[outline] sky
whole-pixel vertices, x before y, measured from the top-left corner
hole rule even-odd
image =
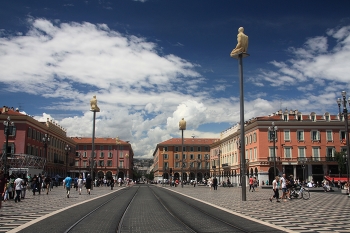
[[[58,1],[36,0],[1,0],[0,5],[0,98],[3,105],[16,108],[40,121],[50,118],[67,130],[67,137],[92,137],[93,114],[90,110],[90,99],[96,95],[101,112],[96,113],[96,137],[117,137],[131,143],[136,158],[151,158],[157,144],[173,137],[182,137],[177,124],[183,117],[188,123],[183,137],[219,138],[221,132],[240,122],[240,93],[238,61],[230,57],[230,52],[237,46],[237,29],[242,26],[249,39],[248,57],[243,59],[244,99],[244,119],[268,115],[281,109],[298,110],[304,114],[329,112],[334,115],[338,113],[337,99],[345,89],[350,95],[350,1],[342,0],[294,1],[174,0],[132,0],[96,1],[64,0]]]

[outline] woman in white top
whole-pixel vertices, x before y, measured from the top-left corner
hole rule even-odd
[[[77,183],[79,191],[79,195],[81,195],[81,193],[83,185],[83,180],[81,175],[80,175],[77,181]]]
[[[279,184],[278,186],[279,180],[279,176],[276,176],[272,183],[274,195],[270,198],[271,203],[272,201],[273,200],[271,199],[276,198],[276,201],[279,202],[280,202],[279,199],[279,186],[278,188]]]

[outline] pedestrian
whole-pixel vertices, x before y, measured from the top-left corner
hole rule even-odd
[[[254,184],[254,180],[252,176],[250,176],[249,181],[249,187],[250,185],[249,191],[253,190],[252,191],[252,192],[255,191]]]
[[[279,182],[279,178],[280,177],[276,176],[272,183],[274,195],[270,198],[271,203],[272,201],[273,200],[271,199],[276,198],[276,202],[280,202],[279,199],[279,185],[278,187]]]
[[[50,188],[51,178],[48,176],[46,176],[44,181],[46,186],[46,194],[48,195],[49,190]]]
[[[22,176],[23,182],[21,194],[21,199],[24,199],[25,197],[28,184],[28,179],[26,175],[24,175]]]
[[[21,201],[21,194],[23,182],[22,178],[18,177],[17,177],[14,182],[15,189],[16,193],[15,202],[16,203]]]
[[[112,177],[110,181],[111,190],[113,190],[114,184],[114,179]]]
[[[286,176],[287,175],[283,174],[280,180],[282,191],[282,195],[281,200],[282,198],[285,202],[287,200],[284,198],[287,198],[287,185]]]
[[[216,177],[214,177],[213,180],[213,184],[214,190],[217,190],[218,185],[218,181]]]
[[[119,176],[118,180],[119,188],[122,184],[122,180]]]
[[[92,180],[90,176],[90,174],[88,174],[88,177],[87,175],[85,186],[88,194],[90,195],[91,186],[92,184]]]
[[[227,179],[227,186],[230,187],[231,185],[230,179],[228,177]]]
[[[72,180],[72,179],[67,173],[67,176],[64,181],[65,186],[67,195],[67,198],[69,198],[71,186]]]
[[[1,204],[4,199],[5,193],[7,191],[6,188],[7,190],[6,184],[7,186],[7,179],[5,178],[4,173],[3,171],[0,171],[0,196],[1,194],[0,198],[1,196],[0,201],[0,210],[1,208]]]
[[[32,179],[32,183],[31,181],[33,195],[35,195],[36,191],[39,191],[39,195],[40,193],[41,192],[38,190],[40,187],[38,188],[39,183],[38,182],[38,178],[36,174],[35,173]]]
[[[83,180],[81,175],[80,175],[77,181],[78,191],[79,189],[79,195],[81,195],[82,188],[83,184]]]

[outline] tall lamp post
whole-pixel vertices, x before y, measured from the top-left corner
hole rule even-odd
[[[276,123],[272,122],[272,127],[269,127],[268,129],[270,132],[270,136],[273,141],[273,157],[274,167],[273,165],[274,172],[273,170],[274,174],[273,180],[274,178],[275,180],[276,174],[276,144],[275,146],[276,142],[276,132],[278,128],[275,124]]]
[[[81,152],[78,153],[79,159],[79,175],[80,177],[81,169],[81,160],[82,160],[81,156]]]
[[[219,147],[218,159],[219,167],[219,182],[220,184],[221,170],[221,166],[220,161],[221,163],[220,159],[221,155],[221,148]]]
[[[95,138],[95,126],[96,112],[100,112],[100,108],[97,105],[97,100],[95,94],[91,100],[90,99],[90,103],[91,109],[89,110],[93,112],[93,122],[92,139],[92,145],[91,160],[90,168],[91,170],[91,176],[92,182],[94,182],[93,171],[95,163],[94,160],[95,146],[94,142]],[[93,185],[91,185],[91,189],[93,189]]]
[[[183,133],[185,129],[186,131],[186,122],[183,117],[181,121],[180,119],[179,126],[179,130],[183,131],[182,132],[182,146],[181,153],[182,151],[181,160],[182,164],[181,165],[181,185],[183,189],[183,175],[184,159],[184,151],[183,149],[184,145],[183,147],[184,141],[184,137]]]
[[[343,116],[345,124],[345,132],[346,142],[346,146],[347,152],[346,150],[347,156],[347,182],[349,185],[350,178],[349,180],[350,162],[350,145],[349,141],[348,124],[348,116],[347,103],[349,103],[350,105],[350,96],[348,100],[346,100],[346,91],[341,91],[342,99],[340,98],[337,99],[337,102],[339,110],[339,116],[341,113],[341,109],[340,111],[341,104],[343,107]],[[350,194],[349,192],[349,196],[350,198]]]
[[[4,126],[4,132],[6,136],[6,141],[4,155],[5,153],[4,162],[4,174],[7,174],[7,166],[8,148],[8,144],[9,136],[15,134],[15,126],[13,121],[12,123],[9,115],[7,118],[8,119],[3,122]]]
[[[45,176],[47,176],[48,175],[47,166],[48,159],[47,146],[50,141],[50,139],[48,135],[49,134],[44,134],[44,137],[42,139],[43,145],[44,143],[45,156],[46,160],[45,165]]]
[[[71,149],[68,144],[67,146],[66,144],[65,148],[66,154],[66,165],[65,172],[67,176],[68,174],[68,156]]]

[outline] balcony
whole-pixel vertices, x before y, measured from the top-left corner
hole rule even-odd
[[[274,157],[267,157],[267,160],[270,162],[274,162]],[[281,160],[280,157],[276,157],[276,162]]]

